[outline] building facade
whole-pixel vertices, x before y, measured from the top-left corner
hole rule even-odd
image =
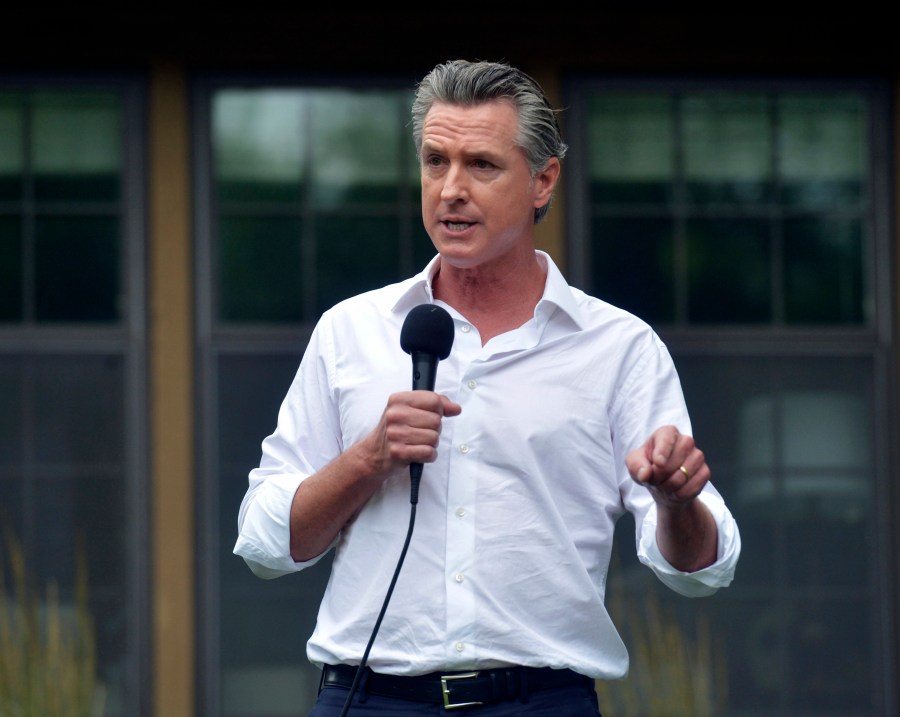
[[[610,714],[656,714],[647,700],[668,677],[691,688],[664,698],[696,715],[885,715],[897,712],[899,516],[897,127],[900,63],[886,29],[856,19],[650,13],[559,20],[549,31],[529,20],[481,15],[470,22],[389,13],[338,14],[263,11],[177,21],[149,13],[48,18],[30,12],[0,55],[0,512],[7,548],[14,537],[37,584],[57,583],[64,612],[76,607],[81,566],[86,564],[96,657],[98,708],[106,715],[261,717],[301,713],[315,695],[317,674],[304,657],[328,563],[279,581],[258,581],[232,552],[239,501],[318,314],[345,296],[410,275],[433,255],[419,215],[418,170],[407,117],[414,83],[437,62],[453,58],[508,60],[536,76],[556,104],[569,150],[559,191],[538,239],[575,285],[644,317],[667,342],[682,376],[696,434],[743,532],[744,551],[734,586],[705,601],[689,601],[661,592],[637,561],[624,520],[608,597],[636,666],[624,684],[599,686]],[[689,674],[671,674],[674,649],[690,667]],[[661,633],[679,638],[658,652]]]

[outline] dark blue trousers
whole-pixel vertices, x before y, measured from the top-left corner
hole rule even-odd
[[[494,704],[445,710],[443,706],[357,693],[346,717],[409,717],[416,716],[439,717],[465,717],[469,715],[480,717],[600,717],[596,693],[590,688],[577,686],[538,691],[529,694],[527,701],[511,700]],[[341,713],[349,690],[341,687],[329,686],[321,690],[317,701],[308,717],[338,717]]]

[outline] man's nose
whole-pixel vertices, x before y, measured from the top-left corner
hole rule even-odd
[[[443,202],[452,203],[458,201],[467,201],[468,197],[467,178],[463,167],[453,164],[449,168],[445,176],[441,194],[441,198]]]

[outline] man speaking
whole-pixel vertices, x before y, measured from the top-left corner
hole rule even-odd
[[[452,61],[436,66],[418,85],[412,111],[414,141],[420,159],[423,222],[438,254],[418,276],[341,302],[322,315],[262,452],[240,510],[236,551],[260,577],[270,578],[301,570],[335,549],[332,572],[308,646],[308,658],[323,668],[322,688],[311,715],[433,715],[455,707],[482,715],[599,715],[593,680],[622,678],[628,670],[628,654],[603,604],[615,522],[626,510],[634,514],[639,558],[669,587],[687,596],[708,595],[731,582],[740,551],[739,529],[711,481],[704,455],[694,442],[679,379],[668,351],[650,327],[634,316],[570,286],[548,255],[534,249],[534,226],[548,210],[566,151],[553,110],[536,82],[504,63]],[[400,339],[406,317],[424,303],[449,313],[452,346],[437,366],[433,389],[410,386],[410,358]],[[411,498],[410,467],[424,466],[415,502]],[[398,573],[398,555],[406,537],[408,552]],[[630,267],[635,282],[645,280],[639,267]],[[416,515],[412,540],[406,517]]]

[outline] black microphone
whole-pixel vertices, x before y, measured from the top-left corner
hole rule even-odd
[[[433,304],[422,304],[413,308],[408,314],[401,329],[400,342],[401,348],[412,357],[412,390],[434,390],[438,363],[449,355],[454,339],[454,323],[448,312],[441,307]],[[412,485],[411,502],[415,504],[418,498],[418,490],[423,468],[422,463],[413,463],[409,465]]]

